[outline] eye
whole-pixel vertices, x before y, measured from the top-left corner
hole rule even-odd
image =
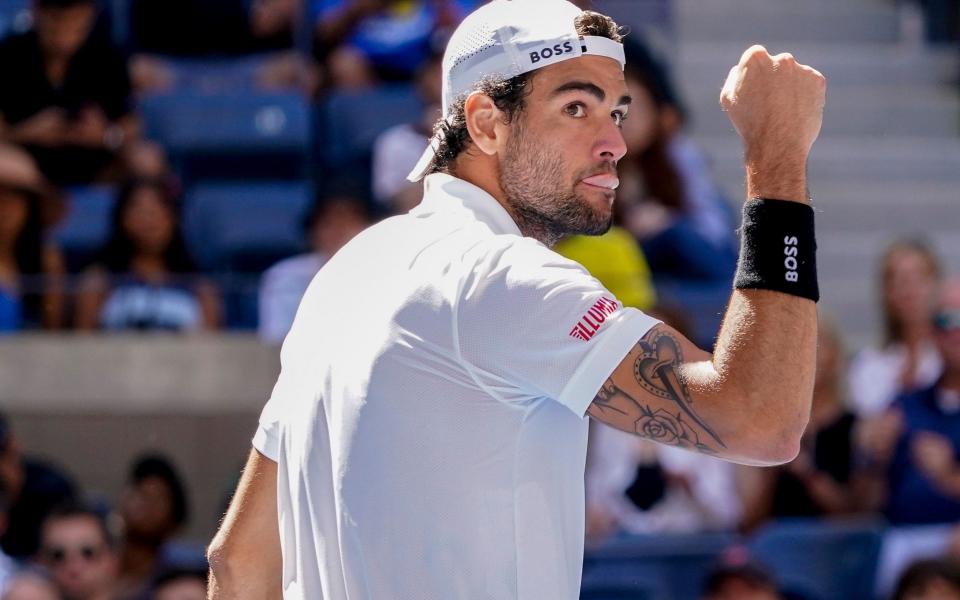
[[[614,111],[610,114],[614,119],[615,123],[617,127],[622,127],[624,122],[627,118],[627,115],[623,111]]]
[[[581,118],[586,116],[585,107],[582,103],[573,103],[565,107],[565,112],[570,116],[576,118]]]

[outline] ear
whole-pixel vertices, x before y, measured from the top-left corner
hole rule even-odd
[[[490,97],[480,92],[473,92],[467,98],[465,104],[465,118],[468,131],[475,146],[486,155],[496,155],[502,141],[498,137],[498,124],[502,123],[502,113]]]

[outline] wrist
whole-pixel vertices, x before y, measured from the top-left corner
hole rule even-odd
[[[792,156],[785,154],[772,158],[748,154],[745,162],[747,198],[776,198],[786,200],[802,202],[809,202],[806,173],[807,163],[805,156]]]

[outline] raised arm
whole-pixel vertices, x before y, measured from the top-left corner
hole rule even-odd
[[[703,352],[670,327],[658,325],[637,343],[602,386],[587,413],[612,426],[652,440],[749,464],[766,465],[787,462],[796,456],[810,410],[815,370],[817,323],[815,302],[807,297],[764,288],[770,279],[745,277],[743,263],[733,291],[713,355]],[[806,159],[820,129],[825,92],[824,76],[784,54],[772,57],[760,46],[749,48],[730,73],[720,99],[744,143],[748,200],[766,198],[807,203]],[[779,245],[763,245],[770,240],[753,238],[759,260],[775,255],[780,262],[793,255],[785,238]],[[793,282],[797,276],[787,272],[779,276]]]

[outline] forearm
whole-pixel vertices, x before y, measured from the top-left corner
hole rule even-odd
[[[735,290],[732,294],[713,357],[712,368],[699,384],[703,386],[705,395],[712,393],[722,398],[731,415],[728,424],[732,432],[727,438],[743,440],[747,446],[758,444],[767,446],[774,455],[773,462],[787,462],[797,454],[801,435],[809,418],[814,376],[817,316],[815,305],[812,301],[777,292],[762,290]],[[691,386],[695,391],[697,383]]]
[[[745,417],[741,431],[760,430],[774,433],[773,447],[784,449],[784,459],[789,460],[798,451],[799,439],[809,418],[815,372],[817,328],[816,304],[812,300],[780,292],[760,289],[739,289],[732,293],[713,357],[716,374],[712,384],[721,388],[723,396],[738,399],[737,412]],[[771,158],[757,157],[755,151],[748,150],[746,164],[747,199],[766,198],[802,202],[806,201],[805,157],[791,158],[780,156]]]

